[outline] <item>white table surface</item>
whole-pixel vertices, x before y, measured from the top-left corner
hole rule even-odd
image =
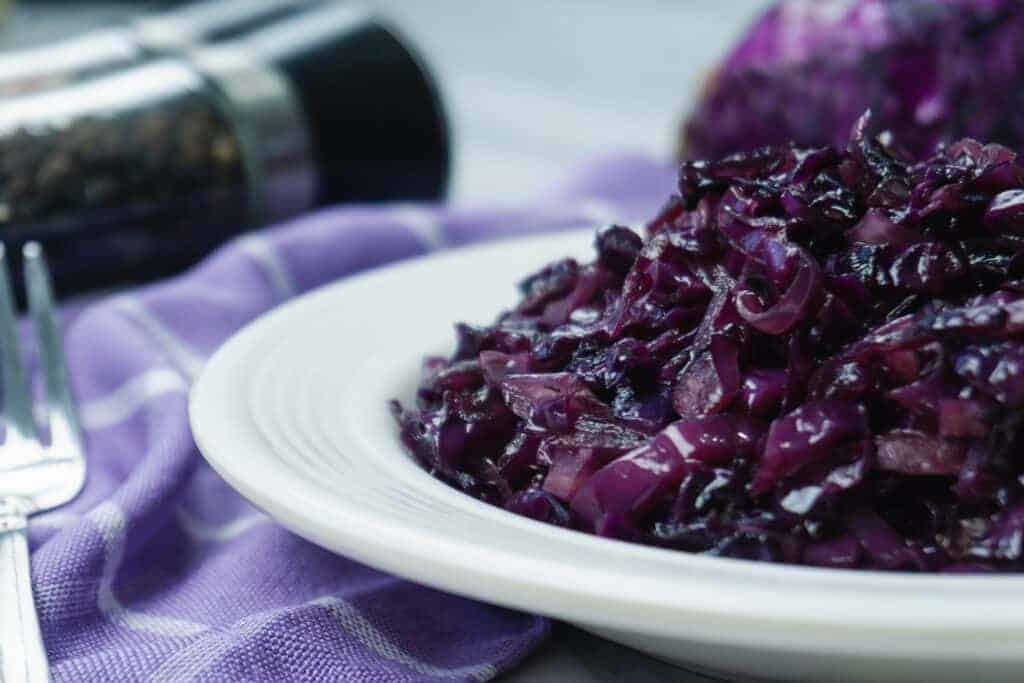
[[[588,159],[617,152],[642,152],[662,159],[670,157],[679,119],[692,100],[706,72],[768,0],[474,0],[368,0],[391,18],[420,48],[435,73],[447,105],[455,140],[451,201],[461,204],[528,202]],[[551,641],[517,670],[502,678],[509,683],[709,681],[563,624],[556,624]],[[0,33],[0,48],[36,44],[51,37],[105,24],[151,3],[58,3],[20,5]]]
[[[519,0],[511,3],[494,0],[370,0],[393,18],[422,49],[436,73],[450,110],[456,142],[452,200],[459,202],[526,201],[576,166],[594,156],[621,150],[639,151],[666,158],[671,154],[679,119],[691,101],[706,73],[750,20],[768,4],[763,0]]]

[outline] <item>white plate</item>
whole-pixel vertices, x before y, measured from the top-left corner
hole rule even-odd
[[[192,391],[190,412],[195,438],[212,466],[246,497],[296,533],[320,545],[386,571],[454,593],[570,621],[599,634],[687,666],[757,679],[870,680],[1021,680],[1024,655],[1024,576],[929,576],[800,568],[700,556],[606,540],[533,522],[476,501],[429,477],[403,452],[386,402],[412,396],[423,354],[451,350],[453,321],[486,322],[516,298],[513,283],[555,257],[590,254],[591,233],[576,232],[461,249],[374,271],[313,292],[260,318],[217,351]]]

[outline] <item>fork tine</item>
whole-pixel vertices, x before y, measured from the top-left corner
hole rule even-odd
[[[50,279],[41,246],[35,242],[28,242],[23,249],[25,280],[30,310],[36,324],[42,366],[45,374],[45,381],[52,446],[56,450],[81,447],[81,430],[71,391],[62,344],[58,328]]]
[[[31,439],[35,437],[35,425],[31,405],[31,399],[26,386],[16,327],[17,323],[8,264],[4,245],[0,243],[0,352],[3,376],[4,415],[8,422],[8,427],[14,429],[23,439]]]

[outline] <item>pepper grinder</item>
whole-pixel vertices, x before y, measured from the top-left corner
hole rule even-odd
[[[234,234],[323,205],[340,202],[439,197],[445,190],[449,164],[448,132],[439,97],[426,68],[407,42],[371,11],[346,3],[329,3],[291,16],[240,38],[160,59],[63,87],[4,100],[0,108],[0,236],[12,250],[31,239],[45,244],[57,289],[64,294],[126,282],[142,281],[179,271]]]

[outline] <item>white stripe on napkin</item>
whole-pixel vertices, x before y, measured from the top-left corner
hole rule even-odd
[[[253,234],[243,238],[238,244],[242,251],[249,255],[264,272],[278,300],[283,301],[293,297],[297,291],[295,284],[284,263],[280,258],[271,243],[262,236]]]
[[[179,372],[166,367],[156,367],[142,372],[123,383],[108,394],[81,403],[79,407],[80,418],[86,429],[98,429],[112,426],[133,415],[154,398],[167,394],[188,391],[188,385]]]
[[[160,320],[139,300],[131,296],[125,295],[117,298],[116,305],[122,312],[128,315],[148,333],[164,350],[179,368],[189,379],[194,379],[198,375],[204,364],[203,355],[195,350]]]
[[[497,675],[497,669],[490,664],[453,668],[442,668],[420,661],[401,649],[359,612],[351,603],[334,596],[325,596],[307,603],[327,607],[346,630],[353,635],[368,648],[385,658],[397,662],[418,673],[442,679],[461,679],[468,678],[481,681],[489,680]]]
[[[428,251],[434,251],[442,248],[446,245],[441,222],[435,211],[412,203],[395,203],[388,210],[388,216],[407,227],[422,240]]]
[[[400,648],[357,611],[354,606],[340,598],[328,595],[317,598],[297,607],[278,608],[243,618],[227,629],[208,632],[167,659],[149,680],[154,683],[174,683],[195,680],[202,677],[203,673],[249,639],[256,636],[280,617],[303,607],[315,606],[328,609],[346,630],[355,636],[364,646],[386,659],[396,662],[417,673],[439,679],[469,679],[483,681],[493,678],[498,672],[492,664],[452,668],[437,667],[417,659]]]
[[[106,501],[92,510],[88,516],[95,524],[103,539],[105,554],[97,595],[97,601],[100,612],[112,623],[129,630],[149,632],[157,635],[173,637],[183,637],[195,635],[208,630],[207,626],[193,621],[163,616],[147,614],[125,608],[117,599],[113,589],[114,579],[123,559],[126,528],[125,514],[114,502]]]
[[[194,541],[207,542],[220,542],[235,539],[255,527],[272,521],[267,515],[258,512],[239,517],[223,524],[209,524],[197,518],[182,505],[176,508],[176,517],[183,531]]]

